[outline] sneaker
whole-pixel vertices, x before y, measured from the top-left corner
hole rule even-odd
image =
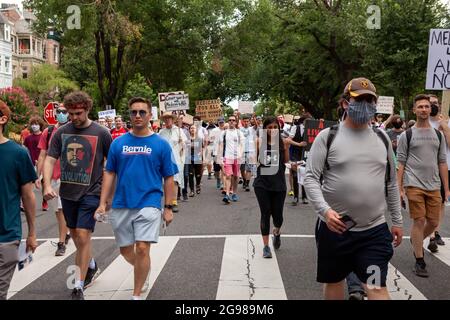
[[[188,200],[188,195],[187,194],[183,194],[183,196],[182,200],[185,202],[189,201]]]
[[[237,202],[239,200],[239,196],[238,198],[237,194],[232,194],[231,199],[233,202]]]
[[[240,178],[238,184],[243,184],[243,180],[244,179]]]
[[[425,277],[429,277],[428,271],[426,269],[426,265],[427,264],[423,263],[416,262],[415,265],[414,272],[417,276],[427,278]]]
[[[212,178],[212,173],[208,173],[208,180],[211,180]]]
[[[66,246],[69,242],[71,238],[70,234],[66,234],[64,243]]]
[[[47,201],[45,200],[43,200],[42,203],[42,210],[44,211],[48,211],[49,206]]]
[[[294,191],[290,190],[292,191],[289,191],[288,195],[290,196],[294,196]]]
[[[190,191],[189,196],[190,197],[194,197],[195,195],[194,191]]]
[[[226,191],[222,189],[221,193],[223,194],[221,195],[226,195]]]
[[[94,269],[88,268],[87,273],[85,279],[84,285],[84,289],[85,289],[92,285],[92,284],[98,276],[100,274],[100,270],[98,267],[97,263],[95,261],[95,267]]]
[[[147,277],[141,290],[141,292],[147,292],[149,289],[149,283],[150,271]]]
[[[228,204],[226,205],[230,204],[230,199],[228,195],[225,195],[222,201],[226,204]]]
[[[201,193],[201,187],[200,186],[196,186],[196,193],[199,194]]]
[[[269,246],[265,246],[263,249],[263,258],[272,258],[272,255],[271,250]]]
[[[302,203],[305,204],[309,204],[308,200],[306,198],[302,200]]]
[[[280,248],[281,244],[281,234],[277,235],[274,234],[273,237],[273,243],[274,249],[278,250]]]
[[[294,199],[294,201],[290,204],[293,206],[297,206],[298,204],[298,200]]]
[[[59,242],[57,245],[57,249],[55,253],[55,256],[64,256],[66,251],[66,247],[64,243],[65,242]]]
[[[222,185],[221,186],[221,181],[219,180],[217,180],[216,185],[217,190],[221,189]]]
[[[436,231],[435,234],[435,238],[437,245],[444,246],[445,244],[445,243],[438,231]]]
[[[349,297],[348,300],[360,300],[360,301],[364,300],[364,292],[360,292],[359,291],[355,292],[349,293]]]
[[[436,239],[434,238],[430,238],[430,240],[427,248],[433,253],[439,252],[438,251],[438,246],[436,242]]]
[[[173,205],[172,212],[174,213],[178,213],[179,211],[178,205]]]
[[[84,294],[82,289],[80,288],[74,288],[71,295],[71,299],[74,300],[84,300]]]

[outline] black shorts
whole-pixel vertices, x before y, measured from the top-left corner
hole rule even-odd
[[[215,172],[220,172],[222,170],[221,165],[220,165],[215,162],[213,163],[214,171]]]
[[[67,227],[71,229],[85,229],[94,232],[96,221],[94,217],[95,212],[99,205],[100,200],[100,196],[90,195],[85,195],[78,201],[72,201],[61,198],[62,203],[63,211],[66,222]]]
[[[441,181],[441,187],[440,191],[441,193],[442,203],[445,203],[446,199],[447,200],[445,196],[445,191],[443,183]],[[450,171],[448,171],[448,180],[450,184]]]
[[[329,230],[326,224],[319,219],[316,225],[316,242],[318,250],[317,281],[321,283],[337,283],[344,280],[350,272],[354,272],[362,282],[372,286],[386,287],[386,280],[388,269],[388,264],[393,255],[392,235],[386,223],[375,227],[365,231],[357,232],[348,231],[340,235]]]

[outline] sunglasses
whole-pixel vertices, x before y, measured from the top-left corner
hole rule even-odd
[[[130,114],[131,117],[136,117],[139,112],[139,114],[140,117],[145,117],[148,113],[147,111],[143,110],[130,110],[129,114]]]
[[[56,110],[56,113],[59,114],[67,114],[68,113],[67,110]]]

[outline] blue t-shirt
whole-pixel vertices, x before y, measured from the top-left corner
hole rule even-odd
[[[34,182],[37,178],[34,167],[31,161],[29,154],[25,148],[12,141],[8,141],[0,145],[0,243],[7,243],[22,239],[22,232],[20,208],[21,187],[27,183]]]
[[[136,137],[129,132],[113,141],[108,154],[106,169],[107,171],[116,173],[117,179],[116,189],[113,202],[112,207],[116,209],[139,209],[150,207],[161,209],[161,201],[163,194],[163,178],[172,176],[178,173],[178,169],[173,157],[171,148],[168,142],[156,134],[146,137]]]

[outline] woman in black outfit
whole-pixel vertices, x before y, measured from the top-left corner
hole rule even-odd
[[[274,226],[273,233],[273,244],[275,249],[279,249],[281,242],[280,229],[283,222],[283,209],[287,191],[285,173],[286,168],[285,163],[289,161],[289,147],[288,142],[282,139],[279,124],[276,117],[268,117],[264,120],[263,129],[267,130],[260,133],[257,144],[259,164],[257,170],[257,176],[253,184],[254,189],[259,205],[261,212],[261,231],[264,245],[263,254],[263,258],[271,258],[272,254],[269,245],[270,223],[270,217],[272,216]]]

